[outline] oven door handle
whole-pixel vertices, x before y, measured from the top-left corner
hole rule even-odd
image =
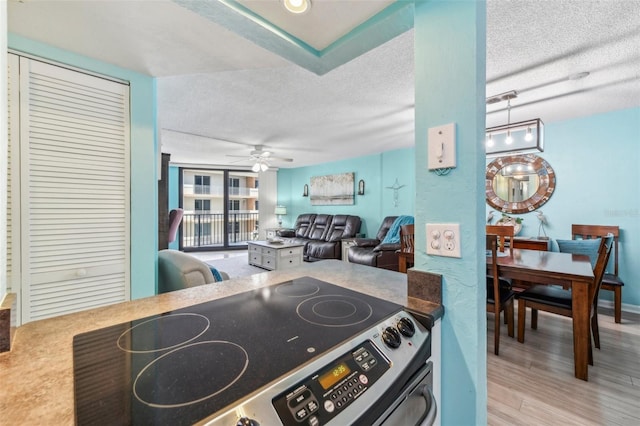
[[[437,414],[437,405],[432,391],[428,385],[422,385],[420,388],[420,395],[424,398],[427,405],[427,409],[422,417],[418,421],[415,426],[423,425],[427,426],[431,426],[435,423],[435,419]]]

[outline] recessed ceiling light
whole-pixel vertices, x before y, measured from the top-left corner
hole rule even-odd
[[[288,11],[295,14],[299,14],[307,12],[311,6],[311,0],[283,0],[283,4]]]

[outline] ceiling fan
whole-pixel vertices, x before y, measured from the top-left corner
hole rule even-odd
[[[294,160],[291,158],[287,158],[283,157],[273,156],[271,151],[265,150],[263,145],[255,145],[253,150],[249,152],[249,156],[243,155],[237,155],[227,154],[228,157],[233,157],[245,159],[249,161],[254,162],[252,169],[255,172],[268,170],[269,166],[270,166],[269,161],[274,161],[291,162]],[[237,162],[243,161],[242,159]]]

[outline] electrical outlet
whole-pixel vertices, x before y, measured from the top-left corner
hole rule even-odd
[[[426,253],[430,255],[461,258],[460,235],[460,228],[459,224],[432,224],[426,223],[426,240],[427,242]]]

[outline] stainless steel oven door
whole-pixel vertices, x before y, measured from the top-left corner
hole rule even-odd
[[[389,408],[378,420],[374,425],[387,426],[406,426],[411,425],[432,426],[435,421],[437,410],[437,405],[432,390],[433,375],[432,372],[432,362],[427,362],[413,377],[402,390]]]

